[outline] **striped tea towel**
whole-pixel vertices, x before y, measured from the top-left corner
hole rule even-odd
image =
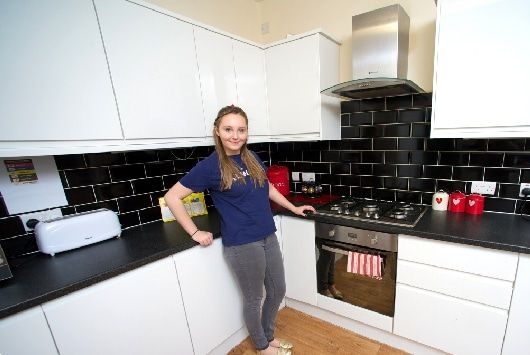
[[[381,256],[355,252],[350,251],[348,254],[347,272],[363,275],[380,280],[382,279],[382,262],[383,260]]]

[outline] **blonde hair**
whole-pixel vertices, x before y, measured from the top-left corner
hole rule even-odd
[[[219,158],[219,166],[221,173],[221,177],[220,190],[227,190],[231,188],[235,177],[239,180],[246,184],[246,181],[240,169],[234,161],[226,154],[220,138],[216,132],[219,128],[220,123],[223,117],[229,114],[236,114],[243,117],[248,128],[248,119],[246,113],[239,107],[232,105],[221,108],[214,122],[213,133],[215,144],[215,149]],[[264,183],[268,180],[262,165],[257,160],[255,156],[248,148],[246,141],[241,148],[240,153],[242,162],[246,165],[249,174],[255,186],[263,187]]]

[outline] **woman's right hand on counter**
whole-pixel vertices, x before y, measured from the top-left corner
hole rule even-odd
[[[213,241],[213,235],[211,232],[199,230],[192,237],[193,240],[204,246],[209,246]]]

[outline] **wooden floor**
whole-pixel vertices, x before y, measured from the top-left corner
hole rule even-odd
[[[370,354],[385,355],[401,355],[406,353],[361,336],[354,333],[298,311],[291,308],[283,308],[278,315],[276,327],[276,337],[288,340],[294,344],[293,354],[305,355],[344,354],[353,354],[366,355]],[[230,355],[248,355],[255,354],[255,349],[248,336],[244,341],[228,353]]]

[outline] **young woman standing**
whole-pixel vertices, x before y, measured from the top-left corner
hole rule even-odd
[[[285,294],[285,280],[283,264],[270,205],[269,199],[297,215],[305,215],[305,211],[315,211],[312,206],[294,206],[269,183],[265,171],[265,167],[256,154],[247,148],[248,130],[248,121],[246,113],[240,108],[232,105],[222,108],[214,122],[213,135],[215,142],[215,152],[200,162],[186,175],[169,190],[165,196],[166,203],[181,226],[197,242],[204,246],[210,245],[214,239],[211,232],[199,230],[185,210],[182,199],[192,193],[208,189],[221,219],[221,234],[223,245],[223,254],[235,275],[243,295],[243,314],[250,337],[256,348],[262,354],[291,354],[292,343],[274,338],[275,321],[280,304]],[[265,286],[266,297],[262,307],[263,286]]]

